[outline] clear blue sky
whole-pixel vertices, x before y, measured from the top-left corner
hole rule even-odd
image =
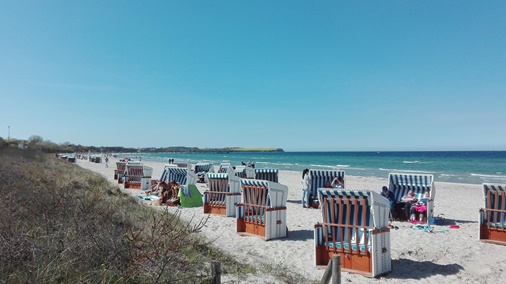
[[[0,136],[7,138],[9,125],[11,137],[21,139],[36,135],[57,143],[69,142],[82,145],[140,147],[187,146],[198,147],[279,147],[288,151],[323,150],[506,150],[506,1],[345,1],[188,1],[7,1],[0,1]]]

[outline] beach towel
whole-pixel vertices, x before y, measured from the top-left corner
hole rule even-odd
[[[147,201],[156,201],[160,199],[160,197],[159,196],[151,195],[146,196],[144,195],[139,195],[141,196],[137,196],[140,198]]]

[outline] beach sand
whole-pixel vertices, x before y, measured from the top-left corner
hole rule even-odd
[[[435,233],[429,233],[411,228],[411,224],[406,222],[394,222],[399,230],[391,230],[392,272],[380,278],[369,278],[361,275],[342,272],[342,282],[365,283],[398,283],[413,282],[421,280],[425,283],[501,283],[506,277],[506,246],[484,243],[479,241],[479,210],[483,205],[482,185],[443,183],[436,180],[435,215],[444,214],[446,221],[445,226],[434,226]],[[304,209],[300,203],[301,191],[300,186],[301,172],[279,171],[279,182],[288,186],[287,221],[289,232],[288,238],[265,241],[257,237],[241,237],[236,232],[236,218],[210,215],[206,225],[201,234],[212,241],[214,245],[228,252],[239,260],[256,265],[265,264],[273,266],[283,265],[311,280],[319,281],[325,271],[314,267],[314,249],[313,230],[316,223],[321,221],[321,214],[319,209]],[[382,186],[387,184],[387,178],[346,176],[346,188],[354,190],[372,190],[380,192]],[[112,158],[107,168],[104,163],[92,163],[86,160],[78,160],[76,164],[105,176],[110,181],[116,183],[113,178],[116,159]],[[187,208],[167,207],[173,212],[179,210],[183,219],[198,221],[208,216],[201,207]],[[284,283],[268,275],[255,275],[242,282],[246,283]],[[161,176],[164,164],[158,162],[142,161],[143,165],[153,167],[153,179],[157,179]],[[142,191],[137,189],[125,189],[119,184],[120,189],[133,196],[141,195]],[[237,280],[231,279],[225,274],[222,279],[222,283],[237,283]],[[207,188],[202,184],[197,184],[202,193]],[[461,227],[457,229],[448,228],[453,223]]]

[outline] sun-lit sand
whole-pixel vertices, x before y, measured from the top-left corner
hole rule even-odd
[[[394,222],[400,229],[391,231],[392,272],[381,278],[369,278],[359,275],[342,272],[342,282],[364,283],[379,282],[402,283],[421,280],[425,283],[502,283],[506,277],[506,246],[484,243],[479,241],[478,211],[483,206],[482,185],[442,183],[436,181],[435,214],[444,214],[446,221],[445,226],[435,226],[434,234],[411,228],[411,224],[406,222]],[[288,238],[265,241],[257,237],[241,237],[236,232],[236,219],[211,215],[201,234],[210,240],[217,246],[233,255],[239,260],[256,265],[262,263],[274,266],[283,265],[311,280],[320,280],[324,272],[314,266],[314,251],[313,230],[315,223],[321,221],[320,209],[304,209],[300,203],[301,190],[300,185],[301,172],[279,171],[279,182],[289,187],[287,207],[287,224],[289,231]],[[366,189],[378,191],[388,182],[385,178],[346,176],[347,189]],[[109,162],[109,168],[103,163],[92,163],[86,160],[78,160],[77,165],[101,174],[114,183],[113,174],[117,160],[113,158]],[[180,210],[182,218],[198,220],[206,217],[202,207],[194,208],[185,208],[169,207],[170,212]],[[243,282],[252,283],[283,283],[268,275],[262,276],[256,275]],[[153,167],[153,179],[157,179],[161,176],[164,164],[158,162],[142,161],[144,165]],[[134,196],[141,194],[141,190],[125,189],[119,184],[120,189]],[[223,283],[238,282],[223,275]],[[452,224],[457,224],[461,228],[455,229],[448,228]],[[206,185],[198,184],[202,193]]]

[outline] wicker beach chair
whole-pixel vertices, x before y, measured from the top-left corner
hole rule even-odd
[[[500,185],[484,183],[483,185],[484,207],[480,209],[480,241],[498,244],[502,245],[506,245],[506,185]]]
[[[288,189],[287,186],[277,183],[263,180],[247,179],[241,179],[242,195],[242,203],[237,204],[236,208],[237,228],[237,232],[241,235],[255,235],[267,240],[278,238],[283,238],[287,236],[288,232],[286,221],[286,206]]]
[[[213,164],[211,163],[198,163],[196,164],[195,165],[194,171],[197,175],[199,173],[203,173],[214,172]]]
[[[248,177],[246,175],[246,166],[240,165],[242,166],[235,166],[234,171],[235,175],[240,178],[244,178]]]
[[[424,221],[427,222],[428,219],[434,217],[434,203],[436,190],[435,188],[434,179],[433,175],[412,174],[406,173],[390,173],[388,178],[389,182],[389,190],[394,193],[396,203],[402,203],[402,197],[406,195],[409,190],[414,190],[413,191],[418,198],[422,197],[427,189],[430,193],[430,198],[427,199],[426,202],[427,211],[424,217]],[[397,210],[397,215],[400,219],[404,219],[404,209],[399,207]]]
[[[214,172],[214,168],[212,163],[196,163],[194,169],[194,173],[198,176],[199,180],[202,179],[201,182],[209,183],[208,182],[206,173],[212,173]]]
[[[254,169],[255,171],[255,179],[260,180],[265,180],[278,183],[278,169]]]
[[[124,178],[124,188],[134,188],[138,189],[147,190],[150,188],[150,183],[153,170],[151,167],[145,166],[141,164],[133,164],[127,163]]]
[[[208,213],[222,215],[229,217],[234,217],[236,213],[235,205],[241,202],[241,179],[237,176],[225,173],[208,173],[207,175],[208,185],[208,190],[204,192],[204,213]]]
[[[341,180],[343,184],[342,189],[346,187],[345,175],[345,171],[339,170],[317,170],[311,169],[309,172],[311,187],[310,201],[310,206],[314,208],[319,208],[320,202],[318,198],[318,189],[323,188],[327,183],[331,184],[333,180],[337,177]]]
[[[233,169],[230,163],[231,162],[225,161],[221,162],[218,169],[218,173],[230,173]]]
[[[165,164],[164,169],[161,176],[160,181],[161,182],[163,181],[168,183],[174,180],[182,185],[187,185],[196,184],[198,177],[195,173],[187,168],[183,168],[179,167],[175,164]]]
[[[387,273],[391,271],[390,230],[388,226],[390,208],[388,199],[373,191],[355,191],[335,189],[320,189],[319,194],[322,201],[322,222],[315,225],[314,232],[315,256],[315,265],[320,268],[325,267],[334,254],[339,254],[341,259],[341,270],[361,274],[374,277]]]
[[[239,165],[241,166],[236,166],[234,170],[236,176],[243,178],[255,179],[255,169],[249,166],[245,165]]]
[[[141,163],[139,162],[123,162],[119,161],[121,162],[116,162],[116,168],[114,172],[114,176],[115,180],[117,180],[119,184],[123,184],[126,170],[126,166],[127,164],[132,165],[141,165]]]

